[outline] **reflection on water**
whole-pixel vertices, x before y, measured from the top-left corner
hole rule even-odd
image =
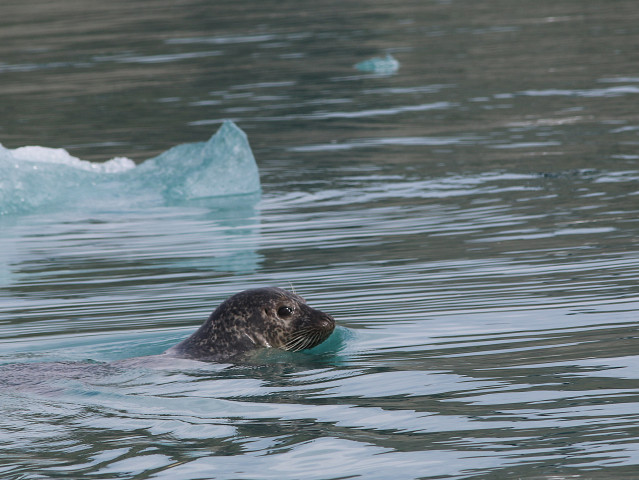
[[[0,470],[2,478],[382,478],[574,478],[587,479],[634,478],[639,463],[637,326],[639,131],[635,108],[639,79],[632,63],[639,14],[633,1],[553,2],[433,2],[312,4],[296,2],[84,2],[63,1],[0,5],[1,142],[9,149],[27,145],[66,148],[73,156],[97,161],[125,155],[138,163],[176,145],[208,139],[223,119],[233,119],[248,135],[260,172],[262,196],[145,203],[75,201],[72,209],[51,204],[27,213],[0,216],[0,444]],[[326,344],[302,353],[263,352],[243,365],[174,361],[157,355],[190,334],[224,298],[243,289],[266,285],[293,288],[313,306],[334,315],[339,326]],[[354,64],[389,53],[401,63],[392,76],[356,70]]]

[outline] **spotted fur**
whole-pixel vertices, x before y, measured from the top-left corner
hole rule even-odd
[[[329,315],[308,306],[302,297],[279,288],[270,287],[243,291],[227,299],[217,308],[197,331],[185,340],[170,349],[165,353],[178,357],[212,361],[228,360],[254,350],[262,348],[276,348],[289,351],[297,351],[314,347],[328,338],[335,326],[334,319]]]

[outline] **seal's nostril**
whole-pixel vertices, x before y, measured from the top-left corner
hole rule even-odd
[[[328,330],[329,329],[333,329],[335,325],[335,322],[332,316],[328,315],[326,315],[321,319],[320,324],[321,328]]]

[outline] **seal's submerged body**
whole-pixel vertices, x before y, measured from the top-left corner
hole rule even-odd
[[[258,349],[271,347],[289,351],[297,351],[314,347],[327,339],[335,328],[334,319],[329,315],[308,306],[302,297],[282,289],[271,287],[243,291],[225,300],[210,316],[198,330],[185,340],[168,350],[166,354],[178,357],[209,361],[223,361]]]

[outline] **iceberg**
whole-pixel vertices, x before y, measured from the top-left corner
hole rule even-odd
[[[178,145],[152,159],[146,161],[136,169],[135,177],[149,188],[157,187],[161,189],[165,197],[172,200],[185,200],[208,197],[234,195],[254,193],[260,190],[259,172],[247,138],[246,134],[231,121],[226,121],[209,141]]]
[[[391,74],[398,71],[400,64],[392,55],[388,54],[384,57],[376,57],[357,63],[354,67],[358,70],[365,72],[369,72],[381,74]]]
[[[116,205],[135,205],[149,200],[172,203],[197,199],[235,195],[257,194],[261,191],[258,168],[245,133],[232,122],[226,121],[207,142],[181,144],[137,166],[129,158],[117,157],[103,163],[89,162],[70,155],[66,150],[34,146],[7,149],[0,144],[0,214],[16,214],[59,207],[63,205],[103,205],[109,207]]]

